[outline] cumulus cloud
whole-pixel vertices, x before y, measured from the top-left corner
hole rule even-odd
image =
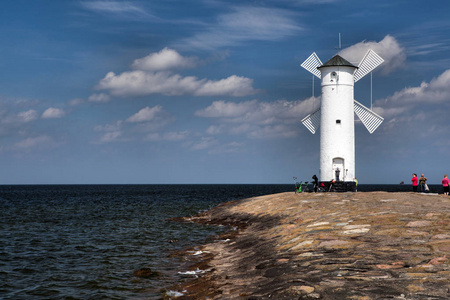
[[[163,71],[176,69],[180,69],[191,68],[196,66],[198,59],[194,57],[184,57],[174,50],[167,47],[156,53],[152,53],[147,56],[143,58],[137,59],[133,62],[132,67],[135,69],[147,71]]]
[[[157,105],[157,106],[151,108],[149,107],[145,107],[135,114],[129,117],[129,118],[125,121],[133,123],[142,122],[146,122],[154,120],[163,110],[162,106]]]
[[[241,96],[251,95],[256,93],[252,86],[253,80],[248,78],[234,75],[227,78],[216,81],[210,80],[201,80],[202,83],[199,87],[194,93],[194,95],[199,96],[219,96],[226,95],[238,97]]]
[[[123,125],[123,121],[119,120],[110,124],[104,125],[98,125],[94,127],[94,130],[97,131],[104,131],[106,132],[119,131],[122,129]]]
[[[17,149],[28,149],[37,147],[50,146],[53,144],[53,139],[47,135],[43,135],[43,136],[34,137],[30,137],[22,140],[15,144],[14,147]]]
[[[123,131],[110,131],[112,132],[107,132],[101,136],[98,142],[99,143],[109,143],[123,141],[121,138],[123,133],[121,132]]]
[[[211,137],[203,137],[198,141],[194,142],[190,147],[191,150],[204,150],[212,147],[218,145],[218,141],[215,138]]]
[[[377,107],[373,108],[379,113],[387,117],[392,117],[403,113],[414,108],[418,105],[445,104],[450,102],[450,68],[436,78],[432,79],[429,83],[423,82],[418,86],[405,88],[384,99],[378,100],[373,104]]]
[[[221,101],[215,101],[209,106],[204,109],[196,111],[196,115],[201,117],[216,118],[220,118],[229,122],[247,122],[257,124],[265,124],[281,122],[286,123],[290,123],[298,121],[299,116],[308,114],[312,110],[315,99],[313,98],[309,98],[303,101],[299,100],[295,101],[279,100],[272,102],[246,101],[238,103]]]
[[[36,110],[31,109],[31,110],[26,111],[18,113],[17,115],[17,119],[20,123],[21,122],[27,123],[35,120],[38,118],[38,114]]]
[[[85,103],[85,100],[80,98],[76,98],[69,100],[67,103],[68,105],[73,106],[77,106],[81,104]]]
[[[44,119],[61,118],[64,116],[65,116],[65,112],[61,109],[51,107],[44,111],[41,117]]]
[[[198,116],[204,117],[215,118],[232,117],[232,118],[241,116],[252,110],[255,110],[258,104],[256,100],[248,101],[239,103],[220,101],[214,101],[211,105],[204,109],[200,110],[195,113]]]
[[[98,140],[93,143],[95,144],[101,144],[106,143],[119,142],[129,140],[124,138],[123,139],[124,134],[125,126],[124,128],[124,123],[122,120],[118,120],[109,124],[103,125],[98,125],[94,127],[94,130],[99,132],[103,132],[99,139]]]
[[[212,135],[223,134],[237,135],[244,134],[251,138],[256,138],[260,139],[267,138],[285,138],[297,136],[299,127],[294,124],[298,124],[301,117],[305,116],[314,109],[314,102],[318,99],[310,98],[302,101],[298,100],[294,101],[280,100],[272,102],[246,101],[238,103],[221,101],[215,101],[209,106],[196,112],[196,116],[216,119],[219,124],[209,126],[205,132]],[[317,102],[316,107],[319,107]]]
[[[406,58],[406,53],[405,48],[401,46],[395,38],[387,34],[384,39],[379,42],[371,41],[363,41],[347,48],[343,49],[340,53],[340,55],[356,65],[361,61],[368,50],[371,49],[374,51],[384,59],[384,62],[378,67],[382,72],[386,74],[404,66]]]
[[[105,103],[110,101],[110,96],[104,93],[94,93],[96,94],[92,94],[88,99],[88,101],[93,102],[101,103]]]
[[[253,80],[247,78],[234,75],[224,79],[217,81],[202,79],[192,76],[184,77],[178,74],[173,74],[166,72],[147,72],[138,70],[126,72],[118,75],[110,71],[100,82],[96,88],[109,90],[112,95],[119,96],[142,96],[154,94],[161,94],[169,96],[185,95],[206,96],[221,96],[225,95],[236,96],[243,96],[256,93],[252,86]]]
[[[280,40],[286,37],[295,35],[304,30],[295,22],[295,17],[290,11],[281,9],[258,7],[234,7],[233,12],[220,15],[214,24],[208,24],[208,28],[203,32],[192,37],[186,38],[180,46],[192,47],[206,49],[214,49],[222,47],[231,46],[250,41],[275,41]]]
[[[133,64],[134,70],[128,71],[118,74],[110,72],[101,80],[96,87],[99,90],[108,90],[111,95],[124,97],[131,96],[144,96],[154,94],[160,94],[168,96],[193,95],[196,96],[244,96],[254,94],[258,91],[252,88],[253,80],[242,76],[232,75],[226,78],[217,80],[201,79],[194,76],[184,76],[171,72],[175,69],[188,68],[196,66],[197,59],[192,57],[184,57],[174,50],[165,48],[159,52],[150,54],[143,58],[135,60]],[[103,93],[93,95],[88,99],[91,101],[104,102],[109,101],[109,96]]]
[[[173,122],[175,118],[165,111],[162,106],[158,105],[153,107],[144,107],[134,114],[124,120],[118,120],[109,124],[95,126],[94,130],[98,132],[103,132],[102,136],[94,143],[98,144],[116,142],[135,141],[139,140],[143,141],[147,140],[160,140],[173,141],[183,139],[184,132],[174,133],[168,133],[162,136],[159,132],[164,129],[167,125]]]

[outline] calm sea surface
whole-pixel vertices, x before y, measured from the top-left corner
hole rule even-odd
[[[220,233],[222,228],[168,221],[169,218],[193,215],[227,201],[293,190],[293,184],[287,185],[78,185],[0,186],[0,299],[159,299],[161,289],[183,279],[183,275],[178,273],[185,262],[169,255],[175,251],[201,244],[208,237]],[[358,191],[411,191],[410,185],[358,185]],[[133,271],[146,267],[161,273],[157,277],[146,279],[133,276]],[[430,186],[432,192],[442,192],[440,186]]]

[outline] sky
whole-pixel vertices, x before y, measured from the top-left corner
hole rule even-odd
[[[411,173],[425,174],[430,184],[441,182],[443,175],[450,172],[450,34],[450,1],[388,0],[369,1],[349,0],[300,0],[248,1],[194,0],[98,1],[8,0],[1,3],[0,20],[0,184],[220,184],[235,183],[250,184],[293,183],[293,177],[310,182],[312,174],[319,174],[319,135],[310,133],[299,121],[320,105],[320,85],[300,64],[314,51],[324,63],[338,53],[356,66],[369,48],[373,50],[385,60],[372,74],[372,94],[370,75],[355,83],[355,99],[379,114],[386,119],[372,135],[359,121],[355,123],[356,173],[360,184],[385,184],[410,183]]]

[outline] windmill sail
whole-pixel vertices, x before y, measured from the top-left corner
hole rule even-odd
[[[383,118],[371,110],[360,103],[358,101],[354,100],[354,111],[359,118],[365,126],[371,135],[377,128],[383,122],[384,118]]]
[[[373,70],[384,61],[381,57],[372,50],[370,48],[366,54],[359,64],[358,68],[354,74],[354,82],[356,82],[362,78]]]
[[[320,108],[318,109],[301,120],[301,121],[308,129],[311,133],[315,134],[318,129],[320,125]]]
[[[316,68],[319,67],[323,64],[319,58],[314,51],[301,65],[304,68],[320,79],[321,79],[321,72]]]

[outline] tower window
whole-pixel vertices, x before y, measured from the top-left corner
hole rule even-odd
[[[336,120],[336,124],[341,124],[341,120]]]

